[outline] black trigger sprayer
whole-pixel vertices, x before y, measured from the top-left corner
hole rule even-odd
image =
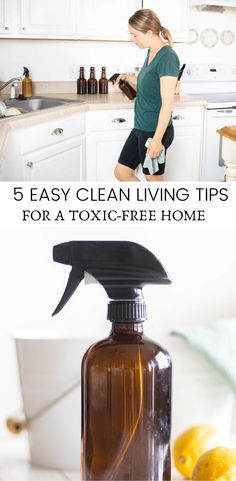
[[[144,286],[150,284],[171,284],[169,277],[161,262],[147,249],[136,243],[125,241],[73,241],[53,246],[53,261],[72,266],[65,291],[53,314],[57,314],[63,308],[87,273],[97,280],[104,288],[110,300],[107,317],[112,323],[110,335],[105,339],[91,346],[84,356],[82,366],[82,480],[150,480],[166,481],[171,479],[170,440],[171,394],[171,360],[167,351],[145,336],[143,332],[143,323],[146,318],[146,305],[141,291]]]

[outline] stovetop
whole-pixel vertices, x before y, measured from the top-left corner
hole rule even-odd
[[[207,101],[206,109],[222,108],[231,108],[236,106],[236,64],[227,65],[229,64],[187,64],[182,79],[181,92],[195,96],[199,98]]]
[[[205,93],[191,94],[192,96],[206,100],[207,102],[206,108],[227,108],[234,107],[236,110],[236,92],[213,93],[209,93],[207,92]]]

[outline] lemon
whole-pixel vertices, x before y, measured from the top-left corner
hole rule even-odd
[[[199,481],[203,480],[216,481],[236,481],[236,449],[223,447],[217,447],[210,450],[201,455],[193,471],[193,475],[192,479]]]
[[[218,432],[214,427],[206,425],[198,425],[190,428],[185,431],[176,438],[173,447],[173,457],[176,469],[183,475],[188,479],[191,479],[193,470],[198,459],[203,453],[220,444],[222,441]]]

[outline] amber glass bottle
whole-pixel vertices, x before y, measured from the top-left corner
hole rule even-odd
[[[99,82],[99,93],[102,94],[107,94],[108,92],[108,81],[106,77],[106,67],[102,67],[101,79],[100,77]]]
[[[90,78],[88,80],[88,94],[97,94],[97,81],[95,77],[95,69],[94,67],[90,67]]]
[[[127,97],[131,100],[132,100],[136,97],[136,93],[135,89],[125,80],[123,79],[119,81],[119,86],[120,88]]]
[[[171,361],[168,353],[159,346],[144,336],[142,322],[135,323],[115,322],[108,338],[92,346],[84,356],[82,367],[82,480],[151,480],[166,481],[171,479],[170,438]]]
[[[28,98],[32,97],[33,93],[32,80],[29,75],[29,71],[28,68],[24,67],[24,70],[22,84],[22,93],[23,97]]]
[[[87,93],[87,82],[84,75],[84,67],[80,67],[80,75],[77,81],[77,94],[83,95]]]

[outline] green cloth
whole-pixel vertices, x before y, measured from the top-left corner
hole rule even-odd
[[[146,58],[146,59],[137,79],[137,94],[135,104],[135,115],[134,128],[141,130],[152,132],[156,130],[159,114],[161,107],[160,78],[164,76],[178,77],[180,64],[178,56],[170,46],[166,45],[159,50],[149,65],[148,64],[149,51]]]
[[[159,156],[154,158],[151,158],[149,154],[147,152],[146,154],[144,162],[143,167],[148,169],[149,170],[149,174],[152,175],[159,171],[159,164],[163,164],[165,161],[165,155],[164,148],[163,148]],[[148,138],[145,144],[146,147],[148,147],[152,139],[153,138]]]
[[[199,325],[188,328],[177,328],[169,334],[181,336],[183,338],[206,357],[215,368],[219,371],[234,390],[236,390],[236,319],[227,319],[225,320],[215,321],[205,325]]]

